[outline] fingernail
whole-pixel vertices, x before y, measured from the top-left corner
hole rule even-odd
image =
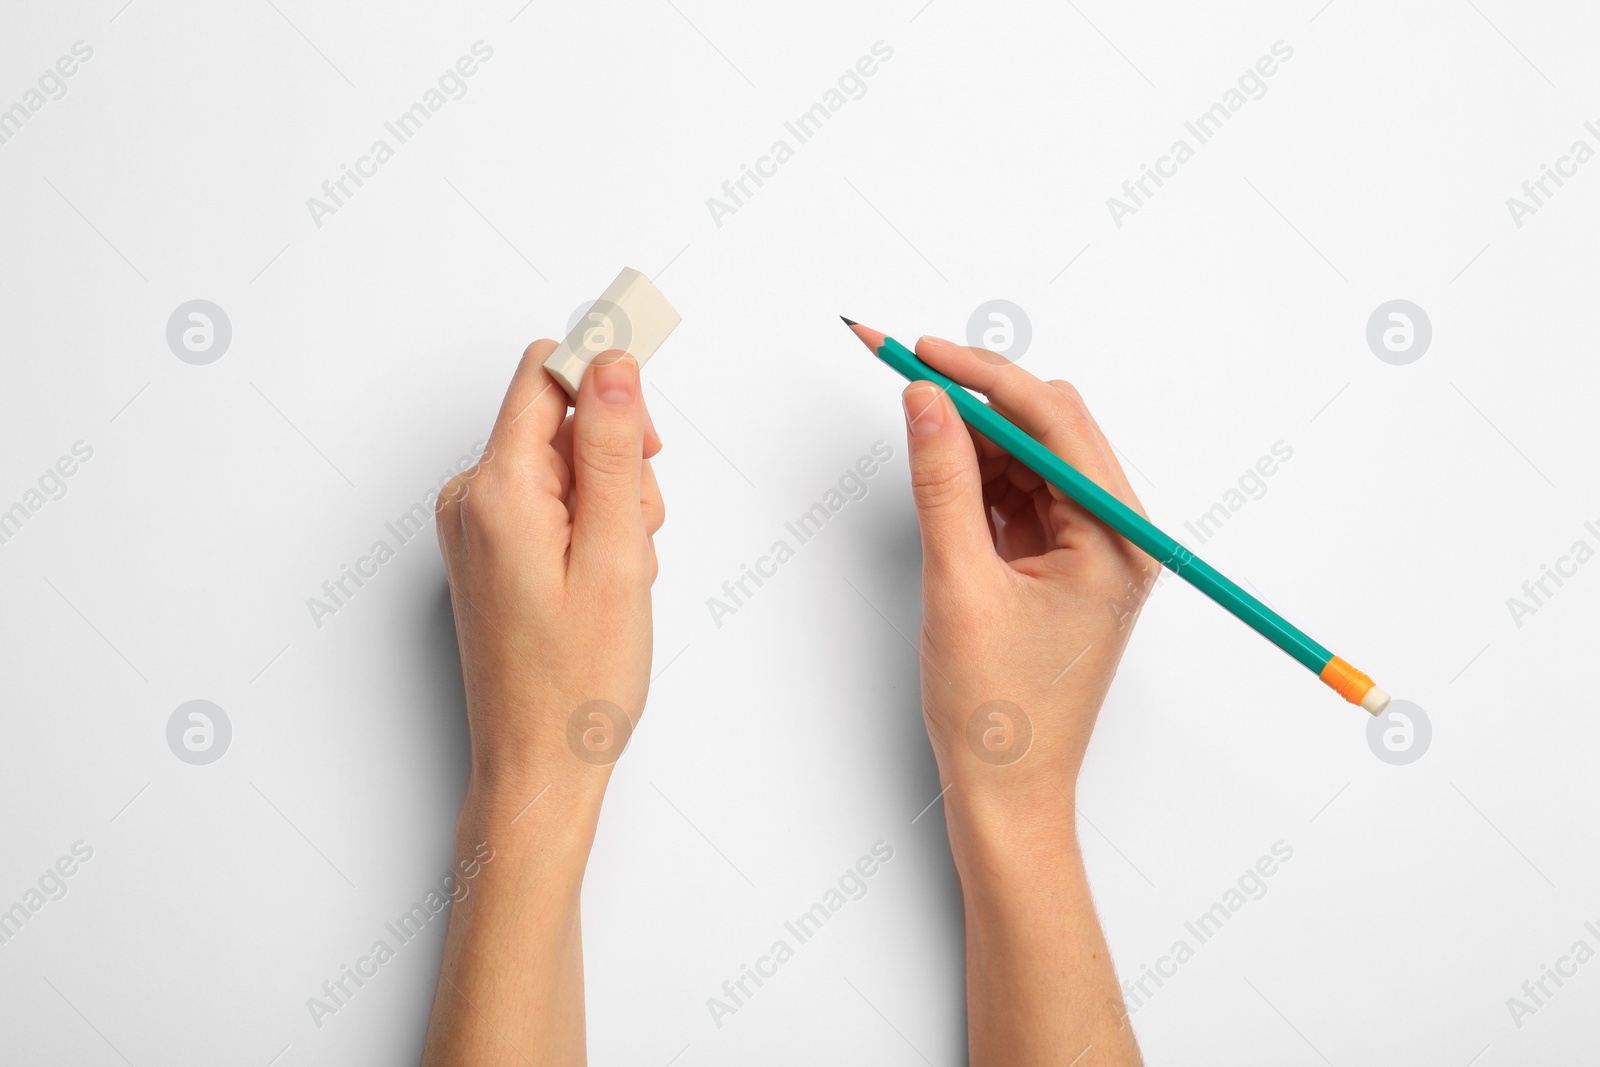
[[[927,335],[923,335],[917,342],[917,346],[926,346],[934,348],[947,349],[960,347],[953,342],[942,338]]]
[[[931,384],[917,384],[907,389],[902,397],[909,431],[912,436],[927,436],[937,433],[942,427],[944,419],[944,406],[940,400],[941,389]]]
[[[601,403],[611,406],[627,406],[633,403],[638,393],[638,366],[631,358],[624,357],[608,360],[596,360],[588,371],[594,378],[597,396]]]

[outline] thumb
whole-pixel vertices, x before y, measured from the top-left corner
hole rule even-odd
[[[576,496],[572,549],[573,561],[581,565],[591,561],[610,568],[618,556],[642,548],[646,537],[640,503],[645,427],[638,363],[625,354],[607,353],[593,360],[580,384],[573,424],[572,462]]]
[[[951,573],[969,571],[995,559],[982,494],[982,485],[975,447],[951,400],[942,388],[929,382],[914,382],[903,393],[913,494],[919,517],[925,568]]]

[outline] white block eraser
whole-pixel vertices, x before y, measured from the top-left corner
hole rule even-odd
[[[592,360],[603,352],[614,350],[626,351],[642,366],[681,321],[681,317],[643,273],[624,267],[617,277],[583,315],[565,339],[542,364],[572,397],[576,398],[583,375]]]

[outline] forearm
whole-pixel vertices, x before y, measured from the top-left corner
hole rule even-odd
[[[585,1041],[580,905],[582,878],[599,809],[599,795],[590,783],[557,782],[541,795],[534,782],[522,788],[470,789],[457,829],[457,856],[470,857],[492,850],[452,911],[423,1061],[423,1065],[583,1064]]]
[[[1096,915],[1078,847],[1072,801],[1052,784],[1031,797],[1018,792],[995,797],[981,787],[953,788],[948,813],[952,850],[962,887],[966,932],[969,1053],[973,1067],[1051,1065],[1055,1067],[1125,1067],[1141,1063],[1104,937]]]

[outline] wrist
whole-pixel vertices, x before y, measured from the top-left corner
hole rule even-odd
[[[578,891],[593,841],[604,789],[587,779],[600,772],[595,768],[584,768],[590,775],[529,776],[485,782],[477,777],[470,781],[456,826],[456,849],[458,856],[480,855],[486,851],[494,858],[484,866],[492,882],[535,883],[556,893]]]
[[[471,726],[471,755],[469,797],[492,809],[510,805],[513,815],[548,786],[555,793],[567,794],[573,803],[589,803],[597,810],[616,760],[623,754],[638,716],[607,700],[591,700],[571,708],[549,693],[512,697],[482,692],[469,699],[469,722]]]
[[[562,751],[538,756],[506,758],[503,753],[492,757],[474,755],[462,808],[490,822],[520,825],[539,810],[559,809],[573,815],[588,812],[597,815],[611,775],[612,766],[586,764]]]
[[[1045,770],[1024,776],[1015,773],[1019,768],[986,768],[976,773],[958,773],[949,779],[951,786],[945,798],[945,811],[953,858],[965,885],[969,876],[982,873],[1005,881],[1028,880],[1032,875],[1079,862],[1074,780],[1060,781]]]

